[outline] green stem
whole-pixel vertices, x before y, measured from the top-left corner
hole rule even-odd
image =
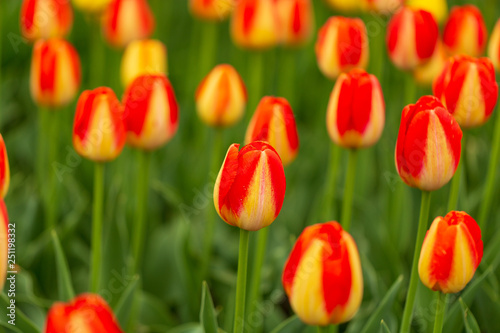
[[[142,258],[145,237],[146,221],[146,207],[148,198],[149,176],[151,152],[137,151],[138,155],[138,165],[136,197],[136,205],[134,224],[133,251],[133,273],[139,273],[139,264]]]
[[[49,137],[49,147],[47,163],[48,177],[48,194],[46,198],[46,226],[49,230],[53,229],[56,225],[58,201],[57,194],[57,186],[55,174],[56,170],[52,167],[57,160],[59,129],[59,120],[61,116],[58,111],[50,110],[46,112],[49,123],[47,127],[47,134]]]
[[[422,245],[427,228],[431,199],[431,192],[422,191],[421,205],[417,236],[414,253],[409,287],[407,293],[400,333],[410,333],[410,328],[415,299],[418,282],[418,262]]]
[[[214,65],[216,60],[217,50],[218,29],[219,23],[217,22],[203,22],[202,30],[201,45],[201,49],[199,54],[203,56],[198,58],[200,65],[200,74],[199,78],[200,80],[207,75]]]
[[[416,86],[415,81],[411,73],[403,73],[405,76],[404,83],[405,87],[404,94],[404,106],[415,103],[416,90]]]
[[[45,192],[46,188],[45,186],[47,150],[46,140],[42,139],[46,137],[48,131],[47,127],[48,119],[48,112],[44,107],[39,107],[38,116],[38,133],[37,146],[36,173],[39,190],[39,195],[46,211],[46,201],[47,203]],[[47,216],[45,216],[46,227],[49,228]]]
[[[254,112],[260,100],[263,96],[263,81],[264,59],[264,53],[261,51],[256,51],[250,54],[249,65],[249,90],[251,93],[249,97],[248,110],[246,114],[246,120],[247,124]]]
[[[296,64],[297,58],[295,49],[284,49],[281,51],[280,64],[281,62],[280,69],[281,74],[278,87],[280,96],[285,97],[292,106],[295,106],[295,103],[298,91],[297,92],[295,88],[296,78]]]
[[[332,143],[331,145],[330,158],[329,162],[327,179],[326,184],[324,200],[325,204],[323,210],[324,214],[322,218],[324,220],[333,220],[333,212],[335,204],[335,193],[337,181],[337,177],[339,168],[340,161],[341,151],[340,147]]]
[[[485,182],[485,187],[483,199],[481,203],[479,216],[478,223],[481,229],[485,228],[490,210],[491,202],[492,204],[493,194],[496,187],[495,182],[500,154],[500,104],[499,102],[494,131],[493,143],[487,174]]]
[[[355,179],[356,173],[357,151],[353,149],[350,149],[349,152],[347,169],[346,174],[346,178],[344,191],[344,195],[341,215],[341,219],[340,221],[342,225],[344,230],[349,231],[351,222],[352,213],[352,209],[354,190]]]
[[[461,157],[455,173],[452,179],[448,203],[448,212],[452,211],[457,209],[460,190],[460,186],[462,177],[462,172],[465,156],[464,157],[465,151],[465,135],[462,140],[461,153]]]
[[[445,311],[445,302],[444,300],[445,296],[442,292],[438,291],[437,292],[437,303],[435,317],[434,328],[433,333],[441,333],[443,328],[443,324]]]
[[[104,169],[105,165],[102,163],[95,163],[94,184],[93,205],[92,228],[91,256],[90,291],[96,293],[97,293],[99,289],[101,270],[102,248],[103,217],[104,184]]]
[[[318,329],[318,333],[329,333],[329,326],[317,326]]]
[[[249,231],[240,229],[240,239],[239,250],[238,271],[237,276],[236,295],[234,328],[233,333],[240,333],[244,332],[246,292],[247,267],[248,263],[248,253],[249,235]]]
[[[105,57],[104,46],[103,41],[101,35],[101,25],[98,18],[91,18],[89,22],[91,33],[90,51],[91,63],[90,77],[89,84],[91,89],[94,89],[104,84],[103,79],[103,74],[105,69],[104,65]]]

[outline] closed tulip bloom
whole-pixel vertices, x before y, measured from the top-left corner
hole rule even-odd
[[[314,13],[311,0],[275,0],[280,21],[280,25],[283,32],[282,37],[282,43],[287,46],[300,46],[306,43],[311,39],[314,28]]]
[[[361,0],[360,5],[361,3],[361,8],[365,11],[373,11],[385,15],[390,15],[395,12],[398,8],[402,6],[405,0]]]
[[[58,38],[65,37],[70,31],[73,21],[73,13],[69,1],[65,0],[24,0],[22,4],[20,16],[21,32],[23,37],[31,41],[35,41],[39,39]]]
[[[413,72],[413,76],[418,84],[425,85],[431,86],[435,80],[442,72],[445,66],[448,56],[444,48],[442,41],[438,40],[434,53],[429,61],[421,65],[417,66]]]
[[[316,56],[319,68],[324,75],[331,79],[336,79],[340,73],[345,72],[357,67],[364,68],[368,65],[369,53],[369,46],[366,28],[364,22],[358,18],[349,18],[337,16],[331,17],[319,31],[315,49]]]
[[[231,144],[215,183],[214,192],[214,205],[220,217],[228,224],[249,231],[259,230],[271,224],[277,217],[281,209],[285,195],[286,181],[282,162],[276,150],[268,143],[257,141],[244,146],[239,152],[239,144]]]
[[[124,104],[124,116],[127,133],[127,143],[134,147],[149,150],[153,150],[165,144],[173,137],[177,130],[179,119],[179,109],[172,86],[168,79],[163,75],[146,75],[141,76],[134,80],[125,93],[123,104]]]
[[[8,191],[10,183],[10,171],[8,159],[7,151],[4,140],[2,135],[0,133],[0,198],[4,198]]]
[[[110,161],[116,158],[121,152],[124,146],[126,137],[125,126],[123,120],[123,109],[115,94],[110,88],[105,87],[101,87],[91,91],[84,91],[80,96],[77,105],[73,129],[73,145],[75,149],[80,155],[93,161],[102,162]]]
[[[155,22],[154,17],[146,0],[112,0],[106,10],[104,15],[103,30],[104,35],[109,44],[115,47],[124,47],[131,42],[135,40],[146,39],[153,33]]]
[[[9,223],[7,211],[5,204],[2,198],[0,198],[0,289],[3,289],[6,280],[8,259],[8,252],[9,246],[8,248]]]
[[[447,52],[452,55],[457,55],[464,54],[477,57],[483,54],[486,46],[487,38],[487,29],[482,15],[478,8],[472,5],[466,5],[453,7],[451,11],[443,32],[443,39]]]
[[[447,62],[445,68],[441,74],[436,80],[433,87],[434,95],[441,100],[443,104],[454,117],[462,128],[471,128],[479,126],[486,122],[491,115],[497,102],[498,96],[498,86],[496,81],[494,68],[492,62],[487,58],[482,58],[478,59],[463,55],[450,58]]]
[[[281,30],[275,0],[237,0],[232,16],[231,25],[231,36],[234,43],[240,47],[251,49],[266,49],[277,45],[281,39]]]
[[[107,7],[112,0],[72,0],[73,4],[80,10],[91,14],[95,14],[102,13]]]
[[[143,75],[167,74],[167,50],[164,44],[158,40],[138,40],[130,43],[126,48],[122,58],[121,67],[121,77],[123,85],[126,87],[136,78]]]
[[[251,120],[246,132],[245,141],[247,144],[253,141],[266,141],[275,148],[279,155],[284,166],[288,165],[294,160],[298,153],[299,143],[296,125],[294,115],[290,105],[285,98],[267,96],[261,100]]]
[[[439,34],[438,25],[432,14],[423,10],[415,10],[408,7],[403,7],[392,17],[387,29],[387,47],[390,58],[396,67],[405,70],[410,70],[429,61],[434,53],[438,40]]]
[[[349,233],[342,229],[341,225],[336,222],[327,222],[306,227],[297,240],[285,265],[282,278],[283,287],[289,299],[291,307],[301,320],[307,324],[323,326],[331,324],[339,324],[350,320],[357,312],[361,303],[363,294],[363,279],[361,265],[358,250],[355,242]]]
[[[30,87],[32,98],[38,105],[53,108],[61,107],[65,106],[74,99],[79,90],[81,81],[81,74],[80,59],[74,47],[68,42],[62,39],[38,40],[34,47],[31,65],[30,80]]]
[[[109,305],[99,295],[93,294],[82,294],[67,303],[58,302],[53,305],[48,312],[44,333],[64,333],[81,332],[104,333],[123,333]]]
[[[438,22],[444,22],[448,13],[448,8],[446,0],[407,0],[406,5],[414,9],[421,9],[430,12]]]
[[[233,125],[241,119],[244,113],[247,100],[247,91],[244,83],[237,71],[231,65],[223,64],[215,67],[202,81],[198,87],[195,95],[196,105],[198,115],[202,121],[210,126],[217,127],[225,127]]]
[[[435,291],[440,291],[444,293],[457,293],[464,289],[467,284],[472,278],[483,256],[483,243],[481,239],[481,231],[475,220],[465,212],[453,211],[448,213],[445,217],[436,217],[427,233],[422,246],[418,267],[419,275],[422,282],[426,287]]]
[[[192,15],[198,18],[203,20],[214,21],[220,21],[228,18],[232,11],[235,5],[236,0],[189,0],[189,8]]]
[[[500,19],[499,19],[496,24],[492,33],[488,46],[488,55],[497,71],[500,70]]]
[[[331,94],[328,106],[326,121],[329,134],[331,138],[336,144],[346,148],[363,148],[371,146],[378,141],[382,133],[385,122],[385,103],[381,87],[377,78],[361,69],[355,69],[346,74],[341,74],[337,81]]]
[[[333,9],[344,13],[352,13],[358,11],[360,8],[359,0],[326,0],[327,4]]]
[[[462,132],[459,125],[453,117],[437,98],[433,96],[423,96],[417,103],[406,106],[403,111],[396,145],[395,156],[396,167],[400,176],[407,185],[418,188],[424,191],[431,191],[439,189],[447,183],[453,176],[460,160]]]

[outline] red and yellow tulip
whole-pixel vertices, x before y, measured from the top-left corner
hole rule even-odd
[[[10,171],[7,151],[5,143],[2,135],[0,133],[0,198],[4,199],[9,189],[10,181]]]
[[[282,33],[282,43],[287,46],[300,46],[308,42],[312,37],[314,26],[314,12],[311,0],[273,0],[276,2],[277,10],[279,16]]]
[[[9,237],[9,222],[7,210],[3,199],[0,197],[0,289],[3,289],[6,279],[8,268],[8,254],[9,245],[8,247],[9,241],[8,243]]]
[[[361,8],[365,11],[373,11],[380,14],[386,15],[390,15],[394,13],[397,9],[403,5],[404,0],[361,0],[360,3]]]
[[[137,40],[130,43],[126,48],[123,55],[121,65],[121,74],[122,84],[126,87],[134,81],[138,77],[144,75],[167,74],[168,63],[167,60],[167,48],[161,41],[149,39],[147,40]]]
[[[472,5],[466,5],[453,7],[451,11],[443,32],[443,39],[447,52],[451,55],[459,55],[464,54],[477,57],[483,54],[487,43],[487,29],[482,15],[478,8]]]
[[[23,37],[33,42],[39,39],[58,38],[65,37],[70,31],[73,21],[73,13],[69,1],[53,0],[24,0],[22,4],[20,15],[21,32]]]
[[[340,224],[336,222],[327,222],[306,227],[297,240],[284,267],[282,282],[292,308],[301,320],[310,325],[325,326],[331,324],[339,324],[350,320],[356,313],[361,303],[363,294],[363,279],[361,265],[358,250],[355,242],[349,233],[343,230]]]
[[[472,278],[483,256],[483,243],[481,239],[481,231],[475,220],[465,212],[456,211],[452,211],[444,217],[436,217],[427,233],[422,246],[418,267],[419,275],[422,282],[425,286],[435,291],[440,291],[444,293],[456,293],[464,289],[467,284]]]
[[[488,46],[488,56],[492,62],[494,66],[497,71],[500,70],[500,19],[499,19],[496,24],[491,35],[490,40]]]
[[[438,22],[444,22],[448,14],[448,6],[446,0],[407,0],[406,5],[414,9],[421,9],[430,12]]]
[[[234,7],[237,0],[189,0],[189,8],[192,15],[198,18],[203,20],[214,21],[220,21],[225,19],[229,17]]]

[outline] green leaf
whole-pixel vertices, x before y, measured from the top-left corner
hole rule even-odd
[[[392,305],[397,294],[400,288],[403,281],[403,277],[404,276],[400,275],[389,289],[376,309],[367,321],[362,330],[361,331],[362,333],[371,332],[376,329],[376,323],[382,320],[382,313]]]
[[[15,327],[7,322],[12,319],[5,315],[0,316],[0,325],[8,328],[16,332],[27,333],[40,333],[40,329],[16,306],[15,311]],[[3,292],[0,297],[0,308],[5,309],[10,306],[13,299],[9,299]]]
[[[213,302],[207,283],[203,280],[202,289],[202,295],[200,315],[200,321],[206,333],[217,333],[218,327],[216,316],[216,312],[214,308]]]
[[[74,290],[72,285],[71,276],[66,258],[57,234],[54,229],[51,234],[55,253],[57,269],[58,286],[59,298],[62,301],[68,301],[74,298],[75,295]]]
[[[196,323],[188,323],[190,324],[185,324],[174,328],[168,331],[168,333],[203,333],[203,328],[200,324]]]
[[[474,316],[463,300],[460,297],[459,302],[463,313],[463,317],[465,328],[467,333],[479,333],[481,332],[477,322]]]
[[[125,318],[127,317],[132,304],[135,293],[136,288],[139,280],[139,276],[135,275],[128,284],[124,291],[121,295],[116,304],[114,310],[116,316],[120,322],[125,322]]]
[[[298,327],[304,326],[304,325],[297,315],[295,315],[291,317],[284,321],[274,329],[271,333],[283,333],[287,332],[296,331]]]
[[[391,333],[390,329],[389,328],[383,319],[382,321],[381,319],[380,326],[380,332],[383,333]]]

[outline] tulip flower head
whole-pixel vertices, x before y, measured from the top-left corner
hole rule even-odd
[[[282,31],[282,43],[287,46],[300,46],[308,42],[312,36],[314,28],[314,12],[311,0],[274,0],[276,3]]]
[[[77,105],[73,129],[73,145],[75,149],[80,155],[93,161],[102,162],[110,161],[116,158],[121,152],[124,146],[126,137],[125,126],[123,120],[123,109],[115,94],[110,88],[105,87],[101,87],[91,91],[84,91],[80,96]]]
[[[198,87],[195,95],[196,105],[198,115],[202,121],[210,126],[217,127],[227,127],[233,125],[241,119],[245,111],[245,107],[247,102],[247,91],[244,83],[237,71],[231,65],[223,64],[215,67],[202,81]]]
[[[70,103],[75,97],[79,90],[81,81],[81,70],[80,59],[74,47],[68,42],[62,39],[38,40],[34,47],[31,65],[30,80],[30,89],[33,100],[39,105],[52,108],[63,107]]]
[[[8,240],[9,230],[9,223],[7,211],[5,204],[2,198],[0,198],[0,287],[2,290],[6,280],[8,268],[7,263],[8,265],[8,252],[9,248],[8,244],[9,244]]]
[[[189,8],[192,15],[200,19],[210,21],[220,21],[224,20],[230,16],[237,0],[189,0]]]
[[[433,88],[435,96],[440,99],[443,104],[454,117],[462,128],[471,128],[479,126],[486,122],[491,115],[498,100],[498,86],[495,77],[495,72],[492,62],[487,58],[473,58],[469,56],[462,55],[451,58],[447,61],[445,68],[441,74],[436,80]]]
[[[277,45],[281,40],[281,31],[277,7],[274,0],[237,0],[234,9],[231,22],[231,36],[234,43],[242,48],[259,50],[269,48]]]
[[[326,0],[327,4],[333,9],[343,13],[352,13],[358,11],[360,8],[359,0]]]
[[[108,6],[104,14],[103,30],[104,36],[110,45],[120,48],[125,46],[134,40],[147,39],[153,33],[155,22],[153,15],[146,0],[112,0]]]
[[[397,9],[403,5],[404,0],[361,0],[360,4],[362,9],[365,11],[373,11],[385,15],[390,15],[397,11]]]
[[[310,325],[325,326],[331,324],[339,324],[350,320],[357,312],[361,303],[363,294],[363,281],[361,265],[358,250],[354,240],[349,233],[342,229],[341,225],[336,222],[327,222],[306,227],[297,240],[284,267],[282,282],[292,308],[301,320]]]
[[[167,74],[167,50],[165,45],[158,40],[137,40],[128,44],[123,55],[121,65],[121,77],[123,85],[126,87],[134,81],[138,77],[144,75]]]
[[[267,143],[260,141],[256,141],[245,146],[239,151],[239,144],[231,144],[215,183],[214,194],[214,205],[220,217],[228,224],[249,231],[259,230],[271,224],[277,217],[281,209],[285,195],[286,181],[283,166],[279,156],[275,149]]]
[[[103,12],[107,7],[112,0],[72,0],[73,4],[79,9],[85,12],[92,14],[98,14]]]
[[[445,66],[448,56],[444,48],[444,46],[441,40],[438,40],[434,53],[429,61],[423,64],[416,67],[413,72],[413,75],[417,83],[422,85],[431,86],[435,80],[442,72]]]
[[[10,181],[10,171],[8,158],[7,151],[4,140],[2,135],[0,133],[0,198],[4,199],[9,189]]]
[[[394,65],[399,68],[405,70],[410,70],[429,61],[434,53],[438,40],[439,32],[437,23],[432,14],[423,10],[415,10],[405,6],[398,11],[391,19],[387,28],[387,45],[389,56]]]
[[[423,96],[417,103],[406,106],[403,111],[396,145],[395,156],[396,167],[400,176],[407,185],[418,188],[424,191],[431,191],[439,189],[447,183],[453,176],[460,160],[462,132],[458,123],[438,99],[433,96]]]
[[[457,55],[464,54],[477,57],[483,54],[486,46],[487,38],[487,29],[482,15],[478,8],[472,5],[466,5],[453,7],[451,11],[443,32],[443,39],[447,52],[451,55]]]
[[[500,71],[500,19],[499,19],[496,24],[492,33],[488,46],[488,56],[491,60],[494,66],[497,71]]]
[[[407,6],[414,9],[421,9],[429,12],[433,15],[437,22],[442,22],[445,20],[448,13],[448,6],[446,0],[407,0],[406,3]]]
[[[24,0],[22,4],[20,16],[21,30],[23,37],[33,42],[39,39],[58,38],[63,38],[70,32],[73,21],[73,13],[69,1],[65,0]]]
[[[245,141],[247,144],[253,141],[265,141],[275,148],[279,155],[285,167],[294,160],[298,153],[299,143],[295,119],[290,105],[286,99],[278,97],[273,97],[267,96],[261,100],[251,120],[246,132]]]
[[[66,333],[79,332],[106,333],[123,333],[109,305],[98,295],[94,294],[81,294],[68,303],[57,302],[49,310],[45,327],[44,333]]]
[[[371,146],[378,141],[383,131],[385,120],[385,103],[381,87],[376,77],[361,69],[354,69],[348,73],[341,74],[338,79],[331,94],[327,114],[326,121],[329,134],[331,138],[336,144],[346,148],[363,148]]]
[[[464,289],[467,284],[472,278],[481,261],[483,254],[483,243],[481,239],[481,231],[475,220],[465,212],[456,211],[452,211],[444,217],[436,217],[427,233],[422,246],[418,267],[419,275],[422,282],[425,286],[435,291],[440,291],[444,293],[456,293]]]
[[[330,18],[319,31],[315,49],[316,56],[319,68],[324,75],[333,80],[337,78],[340,73],[345,72],[357,67],[364,68],[368,65],[369,53],[369,47],[366,27],[363,21],[358,18],[349,18],[336,16]]]
[[[124,104],[124,116],[127,133],[127,143],[134,147],[149,150],[156,149],[165,144],[173,137],[177,130],[179,119],[179,109],[172,86],[167,78],[163,75],[146,75],[141,76],[134,80],[125,93],[123,104]]]

